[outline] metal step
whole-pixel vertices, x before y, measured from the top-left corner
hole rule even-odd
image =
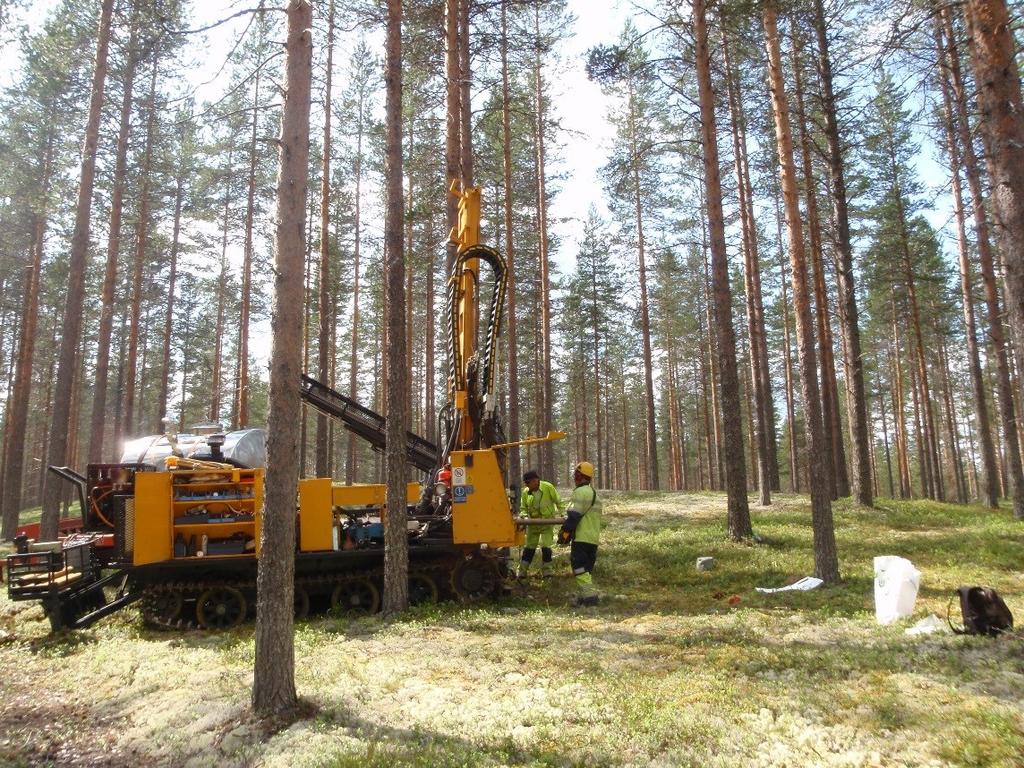
[[[141,597],[141,591],[137,592],[120,592],[116,598],[85,614],[75,618],[69,625],[74,628],[85,628],[106,616],[133,602]],[[74,596],[77,600],[82,601],[91,593],[96,592],[106,601],[103,586],[121,580],[123,590],[125,585],[125,581],[128,571],[120,570],[107,575],[94,583]]]
[[[309,405],[325,414],[341,421],[345,428],[368,442],[375,451],[383,452],[386,442],[386,418],[304,373],[301,384],[301,397]],[[423,472],[430,472],[439,466],[439,451],[435,444],[411,432],[407,432],[405,450],[407,462]]]

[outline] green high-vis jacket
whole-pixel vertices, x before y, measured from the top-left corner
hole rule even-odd
[[[522,516],[533,518],[549,519],[558,517],[565,506],[561,499],[555,486],[547,481],[541,480],[536,493],[531,493],[527,487],[523,488],[520,504],[520,512]]]
[[[599,545],[601,522],[601,502],[594,488],[589,484],[584,484],[576,487],[570,501],[569,508],[580,513],[583,517],[578,524],[575,533],[575,541]]]

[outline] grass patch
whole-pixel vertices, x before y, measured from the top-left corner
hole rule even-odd
[[[873,613],[873,556],[887,554],[908,556],[923,574],[916,619],[933,612],[943,617],[952,591],[961,583],[991,583],[1024,620],[1024,527],[1006,511],[921,502],[885,502],[870,511],[839,502],[834,509],[843,583],[807,593],[761,595],[754,586],[780,586],[812,573],[810,512],[806,497],[780,495],[769,509],[752,508],[758,544],[726,541],[724,497],[714,494],[604,494],[606,524],[594,579],[606,598],[596,611],[568,608],[573,588],[564,551],[555,556],[560,575],[500,601],[466,609],[450,603],[416,608],[397,619],[314,617],[296,626],[296,687],[309,704],[308,715],[271,733],[257,729],[247,717],[254,646],[252,625],[219,635],[146,631],[129,609],[88,630],[51,636],[39,608],[0,598],[0,764],[84,763],[108,754],[124,764],[307,766],[860,765],[1020,766],[1024,752],[1024,649],[1019,638],[906,637],[901,626],[877,627]],[[716,569],[698,574],[695,559],[715,556]]]

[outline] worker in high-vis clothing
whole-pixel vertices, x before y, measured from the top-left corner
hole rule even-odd
[[[575,488],[566,513],[567,520],[559,532],[559,544],[563,546],[571,542],[570,563],[576,582],[577,593],[574,602],[575,606],[596,606],[599,602],[599,593],[593,583],[592,572],[596,562],[601,526],[601,502],[593,485],[594,467],[589,461],[581,461],[574,469]]]
[[[520,501],[520,516],[529,518],[548,519],[560,517],[565,506],[555,486],[549,482],[541,480],[538,471],[530,469],[523,476],[524,486]],[[517,573],[517,578],[526,579],[538,545],[541,549],[542,556],[541,573],[542,577],[549,577],[553,554],[554,526],[527,526],[525,545],[522,551],[520,564]]]

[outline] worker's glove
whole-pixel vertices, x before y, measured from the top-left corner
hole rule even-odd
[[[574,538],[576,529],[583,515],[575,510],[569,510],[567,514],[567,520],[561,527],[558,533],[558,545],[563,547],[569,545]]]

